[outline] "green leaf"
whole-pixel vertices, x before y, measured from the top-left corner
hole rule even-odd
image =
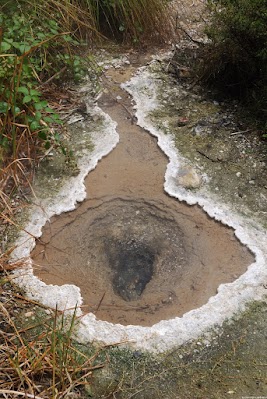
[[[30,125],[31,132],[32,131],[34,131],[40,128],[40,126],[38,122],[39,121],[33,121]]]
[[[24,44],[20,46],[19,49],[22,54],[25,53],[31,49],[31,46]]]
[[[27,87],[23,86],[19,87],[17,91],[20,93],[23,93],[25,96],[29,94],[29,89]]]
[[[23,104],[31,102],[32,98],[31,96],[27,95],[23,98],[23,102],[22,100]]]
[[[54,138],[56,142],[59,142],[60,141],[60,137],[59,133],[56,132],[54,135]]]
[[[52,108],[48,107],[46,107],[45,110],[45,112],[49,113],[53,113],[54,111]]]
[[[39,111],[37,111],[35,115],[36,122],[37,120],[39,122],[42,116],[41,112]]]
[[[57,22],[54,20],[49,20],[48,22],[51,27],[57,28],[58,26]]]
[[[13,43],[13,39],[11,38],[5,38],[5,41],[8,43],[12,44]]]
[[[48,141],[46,141],[45,145],[45,149],[47,149],[47,150],[51,147],[51,143]]]
[[[12,45],[15,49],[19,50],[21,45],[19,42],[13,42]]]
[[[39,131],[38,133],[38,137],[44,140],[48,139],[47,138],[47,135],[45,131]]]
[[[38,103],[39,101],[39,97],[35,96],[31,96],[32,100],[34,103]]]
[[[34,89],[31,89],[30,91],[30,95],[33,96],[41,96],[41,93],[38,91]]]
[[[10,107],[8,103],[4,102],[0,102],[0,113],[6,113],[8,111]]]
[[[54,123],[55,121],[52,117],[46,116],[42,119],[46,122],[49,123]]]
[[[43,32],[38,32],[37,35],[38,39],[42,40],[45,39],[46,36],[45,35]]]
[[[15,114],[17,114],[21,112],[21,109],[19,107],[15,106],[14,110]]]
[[[12,46],[8,43],[4,41],[2,41],[1,46],[1,51],[4,52],[8,51],[11,47]]]
[[[47,101],[43,100],[45,101],[36,102],[34,105],[34,106],[37,111],[39,110],[43,110],[47,105]]]
[[[63,37],[66,43],[67,42],[72,42],[73,40],[70,35],[64,35]]]

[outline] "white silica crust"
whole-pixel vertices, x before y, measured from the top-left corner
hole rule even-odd
[[[158,138],[158,145],[169,158],[169,163],[166,171],[164,188],[168,194],[191,205],[198,204],[212,217],[235,230],[236,237],[255,254],[255,261],[244,274],[232,283],[219,285],[217,294],[209,299],[206,304],[183,315],[170,320],[163,320],[151,327],[131,326],[124,326],[99,320],[92,314],[83,315],[80,320],[76,333],[76,337],[81,343],[100,342],[107,344],[124,343],[132,348],[156,352],[163,352],[169,350],[201,335],[217,325],[221,325],[226,319],[243,310],[249,301],[262,299],[265,295],[263,284],[267,282],[267,240],[265,232],[252,221],[247,219],[222,203],[218,203],[205,186],[201,187],[196,191],[191,191],[177,185],[176,178],[179,166],[185,162],[178,152],[171,136],[166,134],[155,127],[149,117],[149,113],[158,107],[156,95],[157,89],[156,80],[147,67],[139,69],[139,73],[123,86],[132,96],[136,104],[136,115],[139,125]],[[31,221],[25,229],[35,236],[40,237],[42,228],[46,221],[53,215],[74,209],[76,202],[85,199],[84,179],[87,173],[96,167],[98,160],[114,148],[118,140],[114,123],[106,116],[107,126],[102,136],[95,138],[95,150],[81,160],[79,177],[72,177],[55,199],[44,201],[33,210]],[[19,283],[26,288],[27,294],[32,298],[54,308],[69,309],[82,304],[82,300],[79,288],[71,285],[58,286],[46,285],[35,277],[29,259],[29,267],[27,273],[23,270],[18,277]],[[17,258],[28,257],[35,244],[34,239],[24,232],[19,239],[19,244],[16,254]],[[78,315],[82,315],[82,309],[78,308]]]

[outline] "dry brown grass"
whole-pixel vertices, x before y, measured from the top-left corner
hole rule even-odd
[[[81,351],[72,338],[72,333],[76,322],[75,314],[71,317],[59,311],[50,309],[26,298],[12,282],[12,271],[24,267],[26,262],[22,259],[16,262],[10,262],[10,256],[15,248],[11,248],[0,256],[0,397],[6,399],[13,399],[18,397],[41,399],[80,398],[84,397],[85,388],[90,391],[90,383],[93,371],[105,365],[98,360],[99,352],[89,355]],[[27,312],[34,316],[34,320],[27,320]]]
[[[70,393],[72,398],[83,397],[84,388],[90,389],[90,380],[94,370],[103,367],[102,363],[97,362],[98,353],[91,356],[82,353],[75,345],[72,340],[71,335],[74,324],[74,316],[72,320],[65,320],[64,315],[55,312],[54,316],[46,318],[42,323],[19,329],[10,309],[0,302],[1,329],[0,334],[0,396],[6,399],[20,397],[31,398],[54,399],[67,398]]]

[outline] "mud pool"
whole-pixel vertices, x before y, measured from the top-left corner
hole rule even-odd
[[[206,190],[208,177],[191,163],[179,156],[169,135],[157,129],[147,115],[157,108],[155,80],[151,79],[148,70],[141,68],[136,76],[132,78],[140,61],[132,59],[122,67],[109,66],[103,80],[103,92],[97,103],[103,111],[104,133],[100,129],[92,135],[93,150],[86,156],[81,152],[80,174],[67,180],[57,194],[46,199],[37,206],[27,230],[40,237],[33,251],[28,274],[19,276],[17,281],[25,287],[30,297],[52,307],[71,309],[78,305],[77,315],[81,317],[76,336],[80,342],[98,341],[108,343],[126,341],[135,347],[160,352],[169,349],[197,336],[216,324],[221,324],[225,319],[244,307],[248,300],[261,298],[264,293],[262,285],[265,280],[264,235],[253,225],[248,223],[221,202],[216,202]],[[20,241],[24,249],[18,252],[20,256],[29,254],[35,245],[32,239],[23,235]],[[75,135],[79,130],[85,134],[92,121],[91,117],[75,124]]]
[[[90,173],[85,182],[88,194],[87,198],[75,211],[61,215],[51,220],[44,230],[41,239],[32,254],[36,274],[47,284],[74,284],[80,288],[83,301],[84,309],[94,313],[98,318],[114,323],[150,326],[162,320],[167,320],[183,314],[206,303],[211,296],[215,295],[220,284],[231,282],[241,275],[254,260],[247,248],[237,241],[232,230],[211,219],[199,207],[190,207],[168,196],[163,190],[164,176],[167,164],[167,159],[158,147],[156,140],[132,121],[133,110],[130,96],[119,87],[122,81],[128,78],[133,69],[129,68],[123,74],[115,70],[109,71],[105,94],[101,97],[99,104],[116,122],[120,137],[120,141],[116,148]]]

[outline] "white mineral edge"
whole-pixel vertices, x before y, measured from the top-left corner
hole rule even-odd
[[[255,262],[249,266],[247,271],[234,282],[220,285],[217,294],[209,299],[206,304],[183,315],[170,320],[164,320],[150,327],[114,324],[99,320],[91,313],[82,316],[76,333],[76,338],[82,343],[88,343],[94,341],[110,344],[124,342],[133,348],[155,352],[163,352],[171,349],[199,336],[217,325],[221,325],[224,320],[243,310],[249,301],[262,299],[266,294],[263,285],[267,280],[266,256],[267,240],[266,235],[261,228],[252,221],[240,216],[224,204],[219,202],[203,187],[194,193],[176,185],[174,179],[183,160],[176,149],[172,138],[156,128],[148,117],[149,112],[157,108],[159,104],[156,97],[157,83],[153,76],[147,67],[142,67],[130,81],[121,86],[132,95],[136,105],[136,114],[139,125],[158,138],[158,145],[169,158],[169,163],[166,171],[164,188],[169,195],[191,205],[198,204],[212,217],[226,225],[234,228],[236,237],[255,254]],[[87,174],[96,167],[98,161],[115,147],[119,139],[116,130],[116,124],[98,108],[95,110],[105,117],[106,127],[101,134],[97,133],[93,138],[95,147],[93,152],[82,158],[79,165],[81,171],[77,177],[72,177],[53,200],[40,201],[33,209],[30,223],[26,226],[26,230],[36,237],[40,237],[43,225],[54,215],[74,209],[76,203],[85,199],[85,191],[84,180]],[[73,285],[65,285],[61,286],[47,285],[34,276],[31,260],[29,260],[27,271],[17,272],[17,282],[26,289],[27,295],[33,299],[53,308],[57,307],[62,310],[71,309],[78,305],[77,315],[82,315],[81,307],[82,299],[79,288]],[[35,244],[35,240],[23,231],[17,243],[17,248],[15,252],[15,258],[28,257]]]

